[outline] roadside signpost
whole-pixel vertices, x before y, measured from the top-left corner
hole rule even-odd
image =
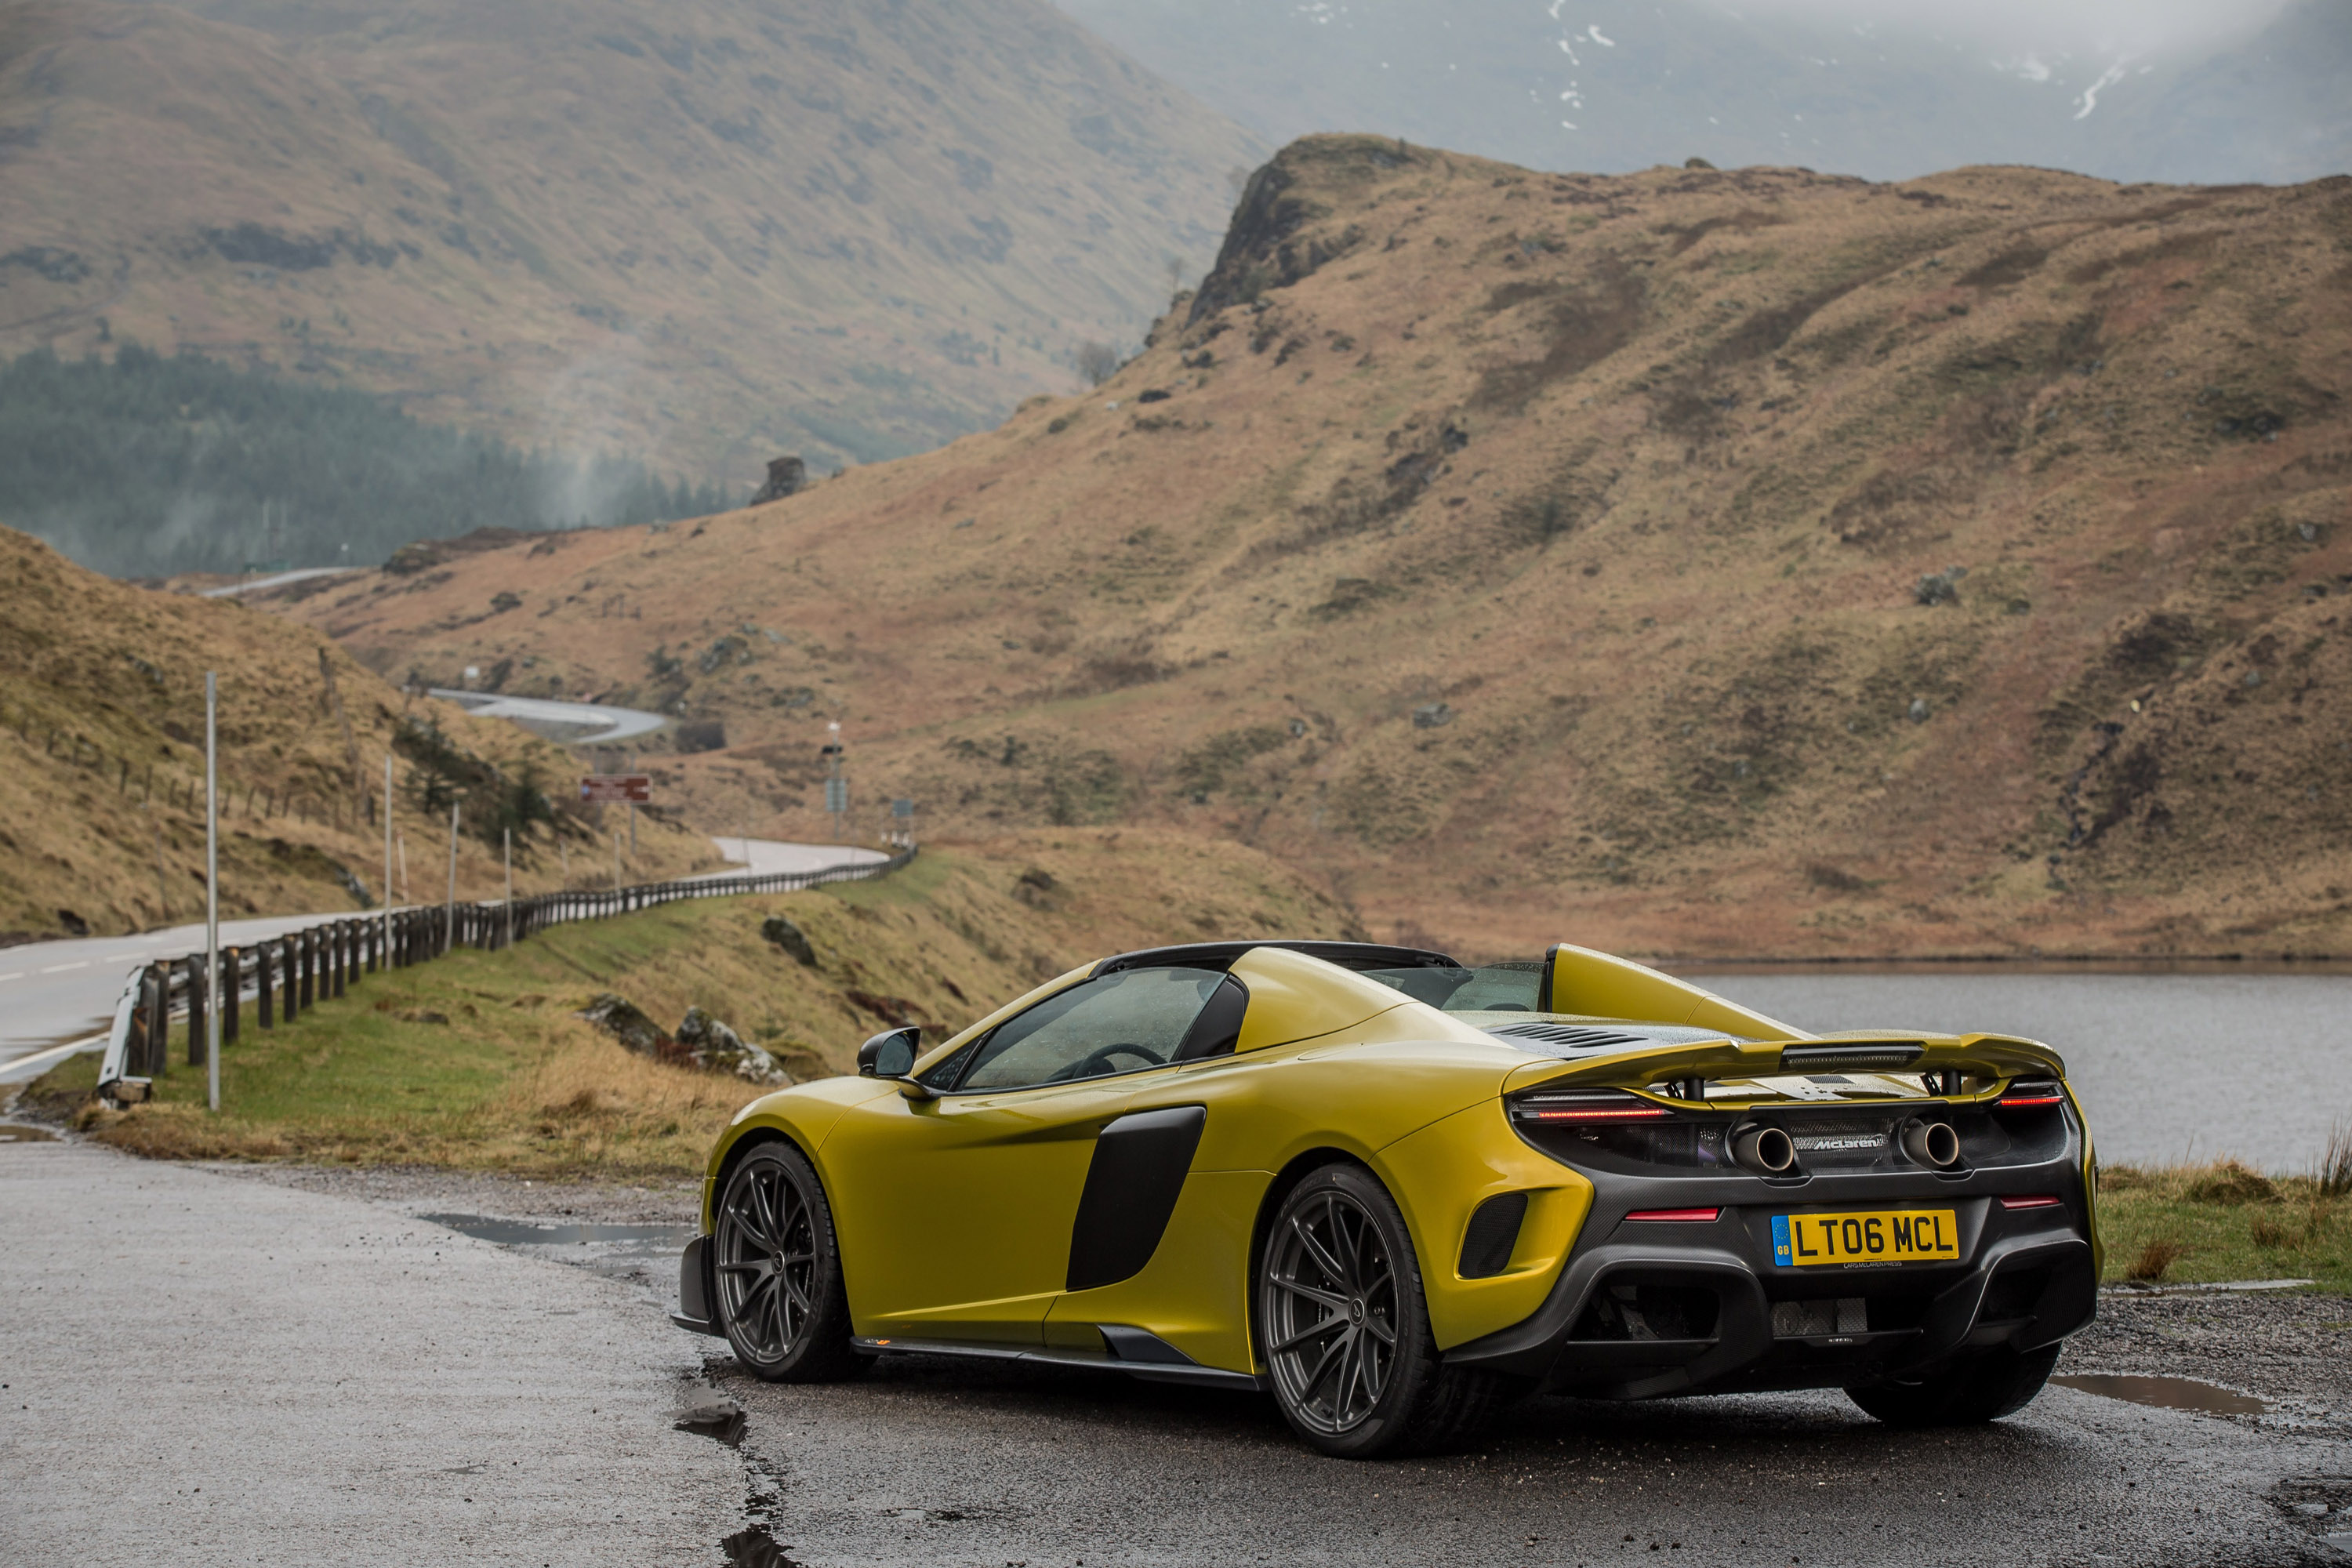
[[[830,774],[824,782],[825,810],[833,816],[833,842],[845,842],[843,826],[848,807],[848,789],[842,770],[845,749],[840,740],[841,725],[837,720],[828,723],[828,742],[820,749],[820,754],[829,763]]]
[[[617,803],[650,804],[651,778],[646,774],[590,774],[582,779],[580,798],[583,803],[595,804]]]
[[[644,773],[587,774],[582,778],[580,799],[589,804],[624,803],[627,811],[629,848],[633,855],[635,851],[635,806],[639,804],[650,804],[651,777]]]

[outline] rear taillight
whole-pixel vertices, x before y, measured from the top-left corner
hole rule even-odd
[[[1672,1112],[1622,1090],[1521,1095],[1513,1104],[1513,1115],[1521,1121],[1552,1123],[1618,1123],[1666,1119]]]
[[[2060,1084],[2045,1081],[2019,1081],[2011,1083],[1997,1103],[2000,1109],[2022,1109],[2062,1105],[2065,1100]]]
[[[2060,1206],[2061,1200],[2055,1195],[2042,1194],[2019,1196],[2003,1195],[1998,1200],[2004,1210],[2029,1210]]]
[[[1719,1217],[1720,1208],[1706,1207],[1702,1208],[1674,1208],[1632,1211],[1625,1215],[1626,1221],[1712,1223]]]

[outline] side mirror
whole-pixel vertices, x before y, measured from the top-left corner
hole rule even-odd
[[[911,1072],[919,1053],[920,1030],[911,1026],[875,1035],[864,1043],[857,1053],[857,1067],[860,1076],[894,1079],[905,1079]]]

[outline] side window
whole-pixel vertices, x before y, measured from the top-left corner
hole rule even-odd
[[[1202,1008],[1226,977],[1217,971],[1170,967],[1126,971],[1084,982],[1051,997],[998,1026],[981,1041],[956,1089],[963,1092],[1008,1089],[1138,1070],[1175,1060]]]

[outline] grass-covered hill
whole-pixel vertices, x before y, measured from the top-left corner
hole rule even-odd
[[[502,887],[501,832],[514,832],[519,891],[610,879],[614,854],[603,823],[569,805],[579,762],[504,721],[471,719],[452,704],[399,692],[316,632],[237,603],[143,591],[77,566],[37,541],[0,527],[0,749],[11,783],[0,803],[0,932],[11,938],[116,933],[201,919],[204,911],[204,676],[220,676],[221,908],[225,916],[353,910],[383,900],[381,790],[386,750],[395,753],[394,822],[418,900],[435,900],[446,889],[449,805],[460,807],[459,896],[495,897]],[[642,817],[630,880],[653,879],[717,863],[714,846],[672,821]]]
[[[561,552],[478,554],[425,592],[393,577],[339,584],[303,611],[373,668],[396,675],[536,657],[535,678],[722,724],[728,748],[677,763],[675,787],[783,836],[815,826],[822,720],[842,718],[859,804],[911,796],[929,825],[1158,822],[1238,838],[1339,879],[1374,926],[1503,952],[1559,939],[1715,952],[2352,950],[2352,179],[2280,188],[2132,186],[2033,169],[1973,168],[1893,185],[1773,168],[1558,176],[1365,137],[1298,142],[1255,176],[1212,275],[1114,379],[1088,396],[1037,400],[992,432],[696,526],[576,537]],[[528,609],[481,619],[501,590]]]
[[[796,450],[821,468],[921,449],[992,422],[1030,390],[1072,384],[1074,351],[1087,339],[1131,342],[1169,292],[1171,258],[1197,273],[1233,201],[1227,173],[1260,152],[1248,134],[1125,59],[1043,0],[968,0],[880,7],[846,0],[21,0],[0,15],[0,356],[47,346],[70,358],[125,340],[294,372],[312,383],[394,395],[417,417],[536,448],[632,455],[660,473],[753,487],[768,457]]]

